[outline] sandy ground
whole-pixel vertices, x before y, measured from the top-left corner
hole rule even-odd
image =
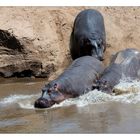
[[[30,60],[37,60],[41,62],[44,70],[48,68],[47,66],[53,64],[55,68],[55,73],[51,73],[50,79],[52,79],[59,74],[71,63],[71,59],[69,53],[69,42],[74,20],[76,16],[81,10],[90,8],[99,10],[102,14],[104,18],[106,30],[107,40],[106,38],[107,44],[107,48],[105,54],[105,62],[104,60],[105,65],[108,65],[111,55],[122,49],[127,48],[135,48],[140,49],[139,45],[140,43],[140,27],[139,29],[140,21],[140,7],[0,7],[0,29],[4,30],[8,30],[14,34],[18,39],[23,38],[29,39],[30,43],[25,46],[28,52],[26,59]],[[4,53],[0,55],[0,67],[4,67],[6,65],[11,65],[16,62],[17,66],[21,60],[25,59],[17,54],[13,56]]]

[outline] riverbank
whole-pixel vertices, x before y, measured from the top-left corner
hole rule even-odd
[[[106,66],[109,62],[111,55],[115,53],[120,50],[127,48],[135,48],[139,49],[139,44],[140,30],[139,26],[140,20],[140,7],[1,7],[0,10],[1,13],[0,18],[0,30],[11,33],[11,38],[15,41],[11,43],[5,47],[5,45],[0,45],[0,76],[3,77],[26,77],[26,76],[47,78],[49,80],[53,79],[63,71],[72,61],[69,52],[69,42],[70,36],[72,29],[73,23],[76,16],[81,10],[89,8],[96,9],[100,11],[104,16],[107,38],[107,49],[105,55],[105,60],[104,62]],[[0,41],[3,41],[3,35]]]

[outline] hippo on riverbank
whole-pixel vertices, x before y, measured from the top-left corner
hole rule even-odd
[[[58,104],[59,103],[68,98],[72,98],[77,97],[91,90],[92,86],[94,82],[100,75],[104,70],[104,66],[103,66],[102,62],[95,58],[90,56],[84,56],[75,60],[58,78],[52,81],[46,85],[45,86],[42,90],[42,96],[38,99],[35,102],[34,106],[37,108],[46,108],[50,107],[56,103]]]
[[[84,56],[88,55],[93,56],[102,61],[103,59],[103,54],[106,48],[106,35],[105,30],[104,21],[103,17],[100,12],[97,11],[92,9],[86,9],[88,10],[84,10],[78,14],[74,22],[74,25],[73,30],[71,34],[70,41],[70,52],[73,60],[82,56]]]
[[[127,49],[120,51],[113,56],[111,60],[110,65],[106,68],[102,74],[102,75],[99,80],[96,81],[96,84],[93,85],[93,89],[95,89],[95,88],[101,91],[108,93],[112,93],[113,91],[114,86],[118,84],[120,81],[121,80],[135,80],[140,79],[140,53],[139,51],[135,49],[130,48],[128,49]]]

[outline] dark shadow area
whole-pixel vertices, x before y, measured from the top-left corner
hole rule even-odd
[[[24,50],[23,47],[23,46],[15,36],[6,30],[1,30],[0,28],[0,46],[6,47],[6,48],[18,51],[18,52],[22,52]]]
[[[33,71],[31,70],[23,70],[25,71],[17,72],[13,73],[12,77],[29,77],[33,76]]]

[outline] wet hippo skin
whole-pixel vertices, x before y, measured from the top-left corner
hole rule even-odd
[[[114,86],[118,84],[120,81],[121,80],[133,80],[140,79],[140,53],[139,51],[135,49],[130,48],[117,52],[112,58],[110,64],[104,71],[102,75],[99,80],[97,80],[95,85],[93,85],[93,89],[97,88],[99,90],[109,93],[113,92],[113,90]]]
[[[46,108],[50,107],[54,104],[57,103],[57,104],[68,98],[74,98],[86,93],[92,89],[92,86],[94,82],[100,75],[103,72],[104,68],[102,62],[95,58],[90,56],[85,56],[79,58],[74,61],[73,62],[60,76],[46,85],[45,86],[42,90],[42,96],[38,99],[35,102],[34,106],[37,108]]]

